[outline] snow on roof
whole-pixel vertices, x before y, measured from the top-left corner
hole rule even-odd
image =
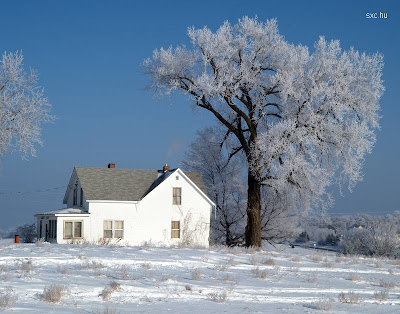
[[[66,209],[62,209],[51,211],[46,212],[37,214],[38,215],[45,215],[62,214],[88,214],[88,212],[83,210],[79,208],[64,208]]]

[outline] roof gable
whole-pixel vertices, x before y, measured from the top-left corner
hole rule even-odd
[[[129,169],[105,168],[75,167],[70,182],[74,177],[74,172],[79,180],[85,196],[87,200],[133,201],[138,201],[153,190],[174,172],[176,169],[165,173],[161,173],[157,170],[141,170]],[[200,173],[192,172],[188,172],[184,174],[207,196],[207,192]],[[72,187],[69,183],[64,200],[66,204],[67,195]]]

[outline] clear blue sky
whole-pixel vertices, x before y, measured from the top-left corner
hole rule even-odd
[[[0,52],[23,50],[26,65],[39,70],[41,82],[53,106],[53,112],[58,118],[54,124],[46,125],[43,130],[44,147],[38,150],[38,157],[25,161],[16,154],[7,155],[0,162],[0,209],[2,216],[0,228],[5,228],[19,223],[33,221],[33,213],[61,208],[64,189],[19,195],[4,193],[59,187],[67,184],[74,166],[105,167],[110,161],[120,168],[157,169],[167,162],[174,167],[179,165],[186,147],[194,139],[196,130],[215,122],[209,113],[196,110],[183,98],[155,99],[152,93],[144,90],[147,81],[141,66],[142,61],[151,55],[154,48],[182,44],[189,45],[186,30],[188,26],[202,27],[206,25],[214,30],[227,19],[234,24],[239,17],[257,15],[260,20],[277,17],[281,32],[289,42],[306,44],[311,48],[320,34],[330,39],[340,39],[343,49],[353,46],[358,50],[372,53],[379,51],[385,55],[384,77],[386,92],[382,99],[382,129],[378,134],[378,140],[373,152],[366,160],[364,181],[357,186],[352,194],[346,192],[344,197],[337,196],[332,213],[349,213],[356,212],[383,213],[400,209],[400,122],[399,87],[400,49],[399,39],[400,23],[399,1],[179,1],[2,1],[0,9]],[[366,19],[367,12],[387,12],[388,19]]]

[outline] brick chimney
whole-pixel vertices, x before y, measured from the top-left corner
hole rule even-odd
[[[163,171],[164,173],[170,170],[170,166],[167,164],[166,163],[163,167]]]
[[[108,166],[108,168],[115,168],[115,163],[109,163]]]

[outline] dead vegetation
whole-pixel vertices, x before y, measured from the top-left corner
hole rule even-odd
[[[201,269],[198,268],[191,271],[191,276],[192,280],[196,280],[197,281],[202,279],[204,274],[204,271]]]
[[[251,272],[254,277],[256,278],[263,279],[263,280],[267,278],[268,276],[268,271],[265,269],[263,270],[258,267],[254,267],[256,268],[253,268]]]
[[[334,300],[331,298],[327,297],[323,297],[311,303],[306,305],[306,307],[320,311],[331,311],[334,307]]]
[[[1,289],[0,292],[0,310],[4,310],[9,309],[13,307],[17,300],[17,296],[15,292],[11,287],[6,287],[8,288]]]
[[[40,296],[41,300],[50,303],[59,303],[61,300],[65,295],[68,290],[66,286],[58,284],[53,284],[45,287],[42,295]]]
[[[207,300],[219,303],[225,303],[227,299],[227,293],[224,291],[220,292],[212,292],[207,294]]]
[[[338,297],[339,302],[343,303],[352,304],[358,304],[362,302],[363,301],[360,295],[360,294],[353,292],[355,291],[350,291],[348,292],[341,292]]]

